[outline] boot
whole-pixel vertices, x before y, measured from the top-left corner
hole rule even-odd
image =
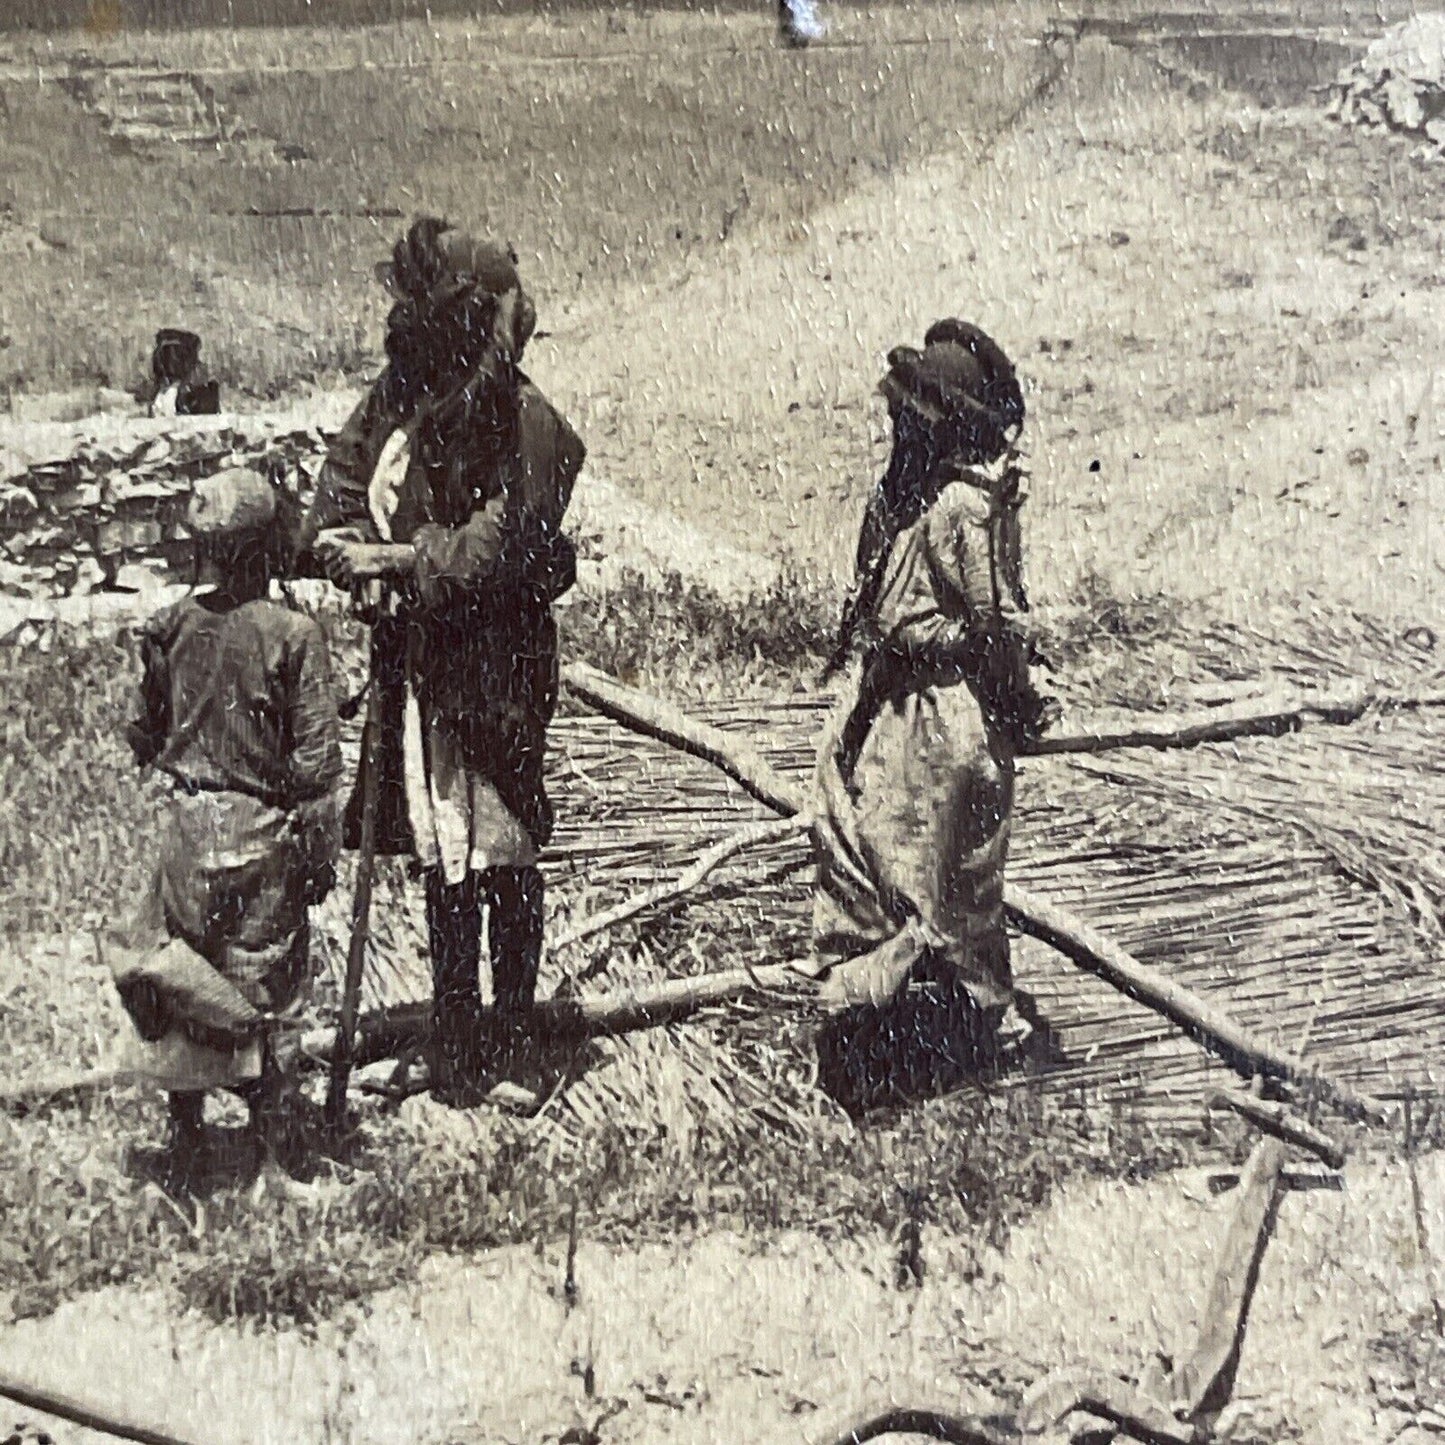
[[[496,1008],[501,1017],[521,1019],[533,1008],[543,942],[545,884],[542,872],[536,867],[491,869],[486,877],[486,899],[489,910],[489,938]]]
[[[481,1065],[481,1002],[479,976],[482,914],[477,877],[470,873],[460,885],[448,885],[440,869],[428,870],[426,881],[426,912],[434,983],[432,1068],[433,1094],[456,1101],[476,1081]]]
[[[209,1150],[204,1125],[204,1094],[200,1092],[171,1092],[168,1097],[168,1125],[164,1167],[166,1188],[174,1190],[187,1190],[194,1186],[204,1172],[208,1162]]]
[[[521,1060],[528,1031],[528,1016],[533,1008],[543,942],[544,914],[544,880],[541,871],[533,866],[490,869],[485,879],[497,1033],[504,1069],[512,1070]]]

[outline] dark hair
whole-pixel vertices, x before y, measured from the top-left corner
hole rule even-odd
[[[201,338],[193,332],[174,328],[163,328],[156,332],[152,361],[152,376],[158,388],[173,383],[186,381],[198,367],[201,348]]]

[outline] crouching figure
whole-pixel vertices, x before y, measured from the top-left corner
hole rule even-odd
[[[136,762],[164,773],[174,789],[152,887],[128,929],[109,944],[111,971],[139,1036],[129,1042],[131,1072],[170,1092],[170,1161],[179,1181],[193,1179],[205,1156],[204,1093],[215,1088],[245,1097],[264,1168],[296,1171],[303,1145],[296,1087],[297,1016],[309,983],[308,913],[332,888],[339,849],[342,765],[337,714],[326,642],[317,623],[269,597],[269,583],[290,561],[285,495],[256,472],[236,469],[198,483],[187,518],[207,586],[156,614],[143,629],[139,714],[127,731]]]
[[[888,402],[894,436],[891,463],[869,502],[859,547],[858,574],[834,664],[851,668],[843,700],[821,748],[817,772],[815,954],[833,1016],[819,1037],[820,1084],[854,1112],[902,1097],[938,1091],[992,1066],[998,1030],[1014,999],[1003,899],[1017,752],[1046,727],[1052,705],[1032,686],[1019,528],[1024,479],[1016,447],[1025,413],[1014,368],[994,341],[967,323],[943,320],[930,329],[922,351],[898,347],[880,389]]]

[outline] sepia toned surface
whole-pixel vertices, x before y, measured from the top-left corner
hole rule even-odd
[[[11,1066],[0,1086],[0,1386],[52,1392],[187,1441],[830,1441],[895,1405],[974,1416],[994,1433],[1049,1413],[1029,1391],[1062,1368],[1110,1376],[1142,1417],[1193,1395],[1200,1440],[1422,1441],[1445,1427],[1438,1260],[1445,1228],[1435,1097],[1442,1037],[1441,518],[1445,20],[1399,6],[920,5],[823,10],[824,39],[788,49],[771,10],[446,8],[55,5],[0,8],[0,709],[0,986]],[[478,1103],[433,1099],[424,1066],[363,1043],[350,1079],[351,1128],[298,1185],[253,1175],[237,1101],[212,1095],[215,1177],[180,1195],[153,1168],[165,1101],[109,1068],[129,1024],[95,944],[148,888],[167,829],[167,790],[125,752],[142,622],[191,585],[187,511],[198,477],[270,461],[309,502],[334,436],[381,368],[388,299],[373,270],[424,214],[511,245],[538,316],[524,368],[588,449],[564,524],[578,545],[578,585],[556,602],[564,694],[547,742],[546,939],[538,991],[566,1040]],[[850,1120],[819,1085],[820,1004],[807,971],[814,886],[806,813],[824,718],[852,680],[824,682],[866,500],[889,459],[886,358],[949,315],[975,321],[1008,352],[1024,392],[1024,569],[1051,693],[1063,701],[1052,752],[1019,759],[1008,871],[1014,981],[1031,996],[1053,1052],[993,1078]],[[1056,909],[1262,1041],[1384,1105],[1372,1129],[1301,1087],[1289,1107],[1349,1154],[1338,1173],[1205,1100],[1252,1071],[1041,939],[1030,902]],[[432,996],[422,884],[379,857],[357,1007],[414,1034]],[[313,918],[306,1096],[320,1113],[352,944],[356,850]],[[220,415],[151,417],[135,393],[161,327],[195,332]],[[348,697],[367,676],[366,626],[315,576],[289,589],[322,622]],[[1295,710],[1291,721],[1172,751],[1079,740]],[[20,1441],[101,1439],[31,1401],[0,1404]],[[361,706],[340,722],[348,786],[362,759]],[[1043,1438],[1099,1438],[1096,1407]],[[683,993],[746,969],[702,1008]]]

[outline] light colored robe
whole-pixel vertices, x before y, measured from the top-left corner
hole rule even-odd
[[[1014,761],[1010,747],[989,725],[984,708],[967,682],[917,675],[876,714],[849,778],[842,775],[837,746],[856,697],[861,670],[857,664],[824,737],[815,777],[817,870],[813,930],[817,970],[826,976],[824,999],[833,1006],[884,1005],[905,985],[926,955],[950,969],[981,1009],[1002,1013],[1013,995],[1003,896],[1014,787]],[[967,474],[945,487],[931,508],[894,542],[871,623],[876,636],[928,644],[995,628],[1007,648],[1020,640],[1012,615],[1025,607],[1019,573],[1016,516],[991,505],[985,476]]]

